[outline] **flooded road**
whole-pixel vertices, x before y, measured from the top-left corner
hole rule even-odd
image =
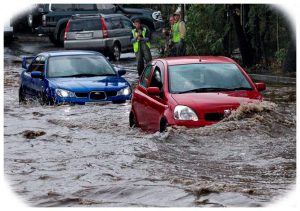
[[[130,102],[120,105],[108,104],[79,106],[41,106],[37,103],[18,105],[18,78],[21,69],[18,61],[21,55],[28,53],[55,49],[51,44],[42,46],[31,43],[5,48],[4,77],[4,167],[6,178],[17,195],[23,198],[24,202],[32,206],[170,206],[174,207],[201,206],[221,206],[266,206],[273,201],[277,201],[294,187],[296,174],[296,87],[292,85],[267,85],[267,90],[263,93],[267,102],[257,105],[243,106],[228,118],[215,125],[196,129],[170,128],[164,133],[149,134],[128,126],[128,119],[130,108]],[[130,83],[135,84],[137,79],[134,56],[127,53],[117,65],[125,67],[129,72],[124,76]]]

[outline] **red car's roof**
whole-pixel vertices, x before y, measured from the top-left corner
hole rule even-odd
[[[158,60],[165,60],[168,65],[176,65],[182,64],[201,63],[236,63],[231,59],[226,57],[220,56],[185,56],[183,57],[175,57],[161,58]]]

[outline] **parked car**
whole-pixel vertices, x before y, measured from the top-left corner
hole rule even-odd
[[[117,71],[107,60],[103,55],[97,52],[89,51],[54,51],[41,53],[32,58],[23,58],[22,66],[23,70],[20,77],[19,102],[22,103],[29,99],[37,99],[43,104],[55,104],[66,103],[83,104],[91,102],[96,102],[111,101],[114,103],[122,103],[131,98],[131,89],[130,84],[122,77],[127,71],[120,69]],[[27,59],[33,59],[28,66],[26,62]]]
[[[115,13],[122,14],[126,16],[132,21],[136,19],[140,19],[142,25],[151,31],[157,31],[161,30],[164,26],[164,22],[162,18],[161,12],[148,8],[144,8],[144,6],[143,5],[133,4],[127,5],[129,4],[114,4],[112,5],[106,4],[103,13],[108,13],[107,9],[112,9],[113,13]],[[100,7],[102,5],[97,5],[100,11],[102,11]]]
[[[6,21],[4,24],[4,43],[7,44],[11,43],[13,41],[14,37],[14,30],[10,23],[10,21]]]
[[[118,61],[120,58],[121,52],[133,52],[133,48],[131,43],[130,38],[132,31],[133,25],[131,21],[126,17],[122,15],[118,14],[107,15],[99,14],[92,15],[75,15],[71,17],[67,24],[65,32],[64,40],[64,49],[92,50],[101,51],[105,56],[109,56],[110,60]]]
[[[34,26],[34,23],[40,23],[36,18],[40,17],[42,25],[35,28],[35,31],[39,34],[43,34],[49,36],[50,41],[59,46],[63,46],[64,42],[64,35],[66,26],[69,19],[72,15],[79,14],[93,14],[97,13],[110,14],[122,14],[126,16],[131,20],[138,18],[140,19],[142,24],[147,27],[151,30],[158,30],[162,28],[164,24],[161,15],[161,11],[155,11],[150,9],[130,8],[124,8],[120,5],[108,4],[38,4],[33,13],[28,15],[28,23],[33,23],[32,26]]]
[[[131,127],[135,126],[140,127],[144,130],[155,131],[164,131],[168,125],[173,125],[191,127],[199,127],[214,124],[221,120],[233,110],[237,109],[242,103],[259,102],[263,100],[262,95],[258,92],[266,89],[265,83],[254,83],[242,68],[235,62],[229,58],[223,57],[200,57],[192,56],[190,57],[183,57],[156,59],[146,66],[132,97],[132,106],[129,118],[129,122]]]

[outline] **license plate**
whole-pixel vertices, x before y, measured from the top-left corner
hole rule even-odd
[[[81,34],[76,34],[76,39],[88,39],[92,38],[92,33],[79,33]]]

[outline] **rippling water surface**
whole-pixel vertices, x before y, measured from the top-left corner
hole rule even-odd
[[[32,206],[231,206],[265,206],[274,200],[278,200],[294,187],[296,175],[296,123],[295,86],[270,85],[264,93],[267,101],[259,105],[244,105],[228,118],[215,125],[196,129],[170,128],[164,133],[149,134],[128,127],[128,117],[130,109],[130,103],[119,105],[108,104],[80,106],[41,106],[34,102],[27,105],[19,105],[17,96],[19,64],[10,63],[5,65],[4,112],[4,167],[6,179],[18,195],[23,198],[24,202]],[[137,80],[136,73],[129,71],[126,77],[132,84]]]

